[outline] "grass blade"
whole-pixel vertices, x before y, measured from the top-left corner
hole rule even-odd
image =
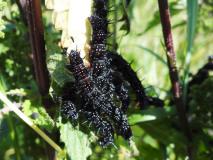
[[[183,93],[184,103],[186,103],[186,98],[187,90],[188,86],[187,85],[189,76],[190,64],[193,47],[193,44],[195,36],[196,28],[196,24],[198,12],[198,0],[187,0],[187,13],[188,17],[187,22],[187,48],[186,52],[185,63],[184,82],[184,89]]]

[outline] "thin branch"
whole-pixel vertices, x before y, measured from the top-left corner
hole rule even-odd
[[[174,50],[172,34],[171,29],[170,17],[170,13],[167,0],[158,0],[159,9],[164,39],[165,47],[166,45],[167,56],[167,60],[169,71],[170,80],[172,85],[172,90],[175,104],[179,118],[181,126],[186,137],[188,141],[188,147],[187,145],[189,159],[193,160],[192,155],[192,145],[191,147],[192,139],[192,135],[187,118],[187,117],[184,105],[183,100],[179,78],[177,69],[176,64],[176,54]]]

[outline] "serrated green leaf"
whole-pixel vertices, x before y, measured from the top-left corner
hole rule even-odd
[[[88,135],[87,135],[82,132],[78,130],[74,129],[70,123],[65,123],[67,124],[62,125],[60,129],[61,141],[65,143],[66,149],[69,156],[71,160],[86,160],[88,156],[92,154],[92,153],[91,149],[89,145],[90,145]]]
[[[66,69],[65,64],[65,60],[64,60],[62,55],[57,53],[53,54],[51,54],[48,58],[48,69],[53,79],[59,86],[63,86],[66,82],[73,81],[74,81],[74,80],[71,73]]]

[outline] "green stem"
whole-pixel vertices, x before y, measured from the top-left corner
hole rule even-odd
[[[61,153],[63,152],[61,148],[51,139],[37,126],[22,112],[5,96],[1,91],[0,93],[0,100],[6,105],[20,118],[29,126],[38,134],[51,146],[58,152]]]

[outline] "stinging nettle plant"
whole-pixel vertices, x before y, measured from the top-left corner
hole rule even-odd
[[[198,6],[198,1],[186,1],[188,14],[186,55],[184,61],[184,73],[183,78],[177,67],[178,53],[177,56],[173,44],[172,29],[176,30],[171,24],[170,16],[177,15],[182,12],[181,3],[176,2],[158,1],[157,13],[144,30],[143,34],[154,28],[161,22],[164,42],[163,48],[167,58],[167,62],[156,52],[141,45],[140,48],[168,66],[168,68],[164,67],[170,78],[171,87],[161,99],[150,89],[142,85],[149,86],[145,81],[140,81],[134,67],[140,55],[132,63],[128,63],[124,55],[128,55],[128,61],[133,57],[133,53],[126,53],[135,40],[134,29],[134,10],[141,2],[145,7],[145,3],[140,1],[110,0],[108,4],[106,0],[45,0],[45,9],[41,13],[41,6],[40,1],[29,0],[31,1],[17,1],[22,19],[27,26],[30,37],[36,81],[38,88],[37,94],[40,93],[38,108],[30,97],[22,103],[24,114],[13,105],[4,94],[0,93],[0,100],[13,111],[43,138],[53,148],[52,153],[57,151],[59,159],[69,158],[75,160],[88,159],[97,159],[101,155],[108,158],[125,159],[121,157],[141,159],[141,157],[163,159],[191,159],[207,157],[212,154],[212,149],[200,150],[200,143],[205,149],[209,144],[206,140],[210,135],[212,123],[211,117],[212,112],[210,100],[212,96],[212,77],[211,73],[213,68],[212,57],[209,58],[209,62],[200,69],[195,75],[190,77],[191,60],[193,52],[193,41],[195,37]],[[24,97],[29,94],[24,90],[19,89],[6,91],[7,95],[13,99],[13,95]],[[45,30],[42,23],[41,15],[51,10],[51,15],[44,22]],[[126,47],[122,47],[122,40],[133,37]],[[55,30],[45,24],[52,19]],[[51,133],[48,137],[38,126]],[[54,155],[50,153],[48,159],[54,159]],[[148,63],[143,59],[143,63],[149,66],[152,62]],[[20,155],[16,146],[17,160]],[[182,26],[186,23],[182,22],[175,27]],[[158,94],[163,93],[163,89],[158,90]],[[98,141],[105,149],[98,146]],[[155,152],[149,150],[150,145]],[[45,107],[46,111],[42,109],[41,104]],[[3,84],[0,88],[6,90]],[[61,133],[52,133],[56,130]],[[159,88],[155,86],[153,90]],[[2,116],[0,111],[0,121]]]

